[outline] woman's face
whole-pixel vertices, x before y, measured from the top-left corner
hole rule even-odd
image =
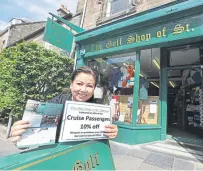
[[[70,87],[72,95],[72,100],[75,101],[85,102],[87,101],[93,96],[95,87],[95,81],[94,77],[90,74],[83,73],[79,73],[75,78],[76,79],[72,82],[71,83]]]

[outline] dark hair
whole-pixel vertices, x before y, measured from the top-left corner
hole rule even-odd
[[[93,76],[95,81],[95,86],[97,82],[97,72],[93,69],[87,66],[84,66],[79,68],[75,70],[74,70],[71,76],[71,81],[73,82],[78,74],[80,73],[84,73],[89,74]]]
[[[93,76],[95,81],[95,87],[97,82],[98,77],[97,79],[97,74],[96,70],[93,69],[87,66],[84,66],[79,68],[75,70],[74,70],[71,76],[71,81],[73,82],[78,74],[80,73],[84,73],[89,74]],[[94,102],[94,95],[86,102],[90,102],[90,103]]]

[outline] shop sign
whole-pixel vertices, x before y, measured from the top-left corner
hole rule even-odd
[[[174,21],[157,26],[148,28],[146,29],[140,29],[136,31],[120,36],[113,38],[95,42],[92,44],[84,45],[86,52],[86,53],[91,52],[98,52],[103,50],[116,48],[119,47],[126,47],[126,50],[128,46],[135,47],[139,47],[154,44],[181,39],[189,38],[192,37],[199,36],[202,31],[203,33],[203,13],[202,15],[194,16],[184,19],[178,21]]]
[[[73,37],[74,37],[73,33],[62,26],[56,22],[49,18],[48,17],[45,29],[44,36],[43,40],[55,46],[64,50],[69,53],[71,52],[73,43]]]

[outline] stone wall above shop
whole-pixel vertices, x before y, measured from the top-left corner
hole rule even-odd
[[[123,7],[121,3],[121,6],[122,10],[117,11],[119,12],[114,12],[114,14],[111,14],[110,6],[109,0],[78,0],[77,13],[81,12],[82,14],[85,4],[85,2],[87,2],[86,11],[84,16],[84,20],[83,27],[87,30],[94,28],[101,25],[106,24],[125,17],[151,9],[174,1],[176,0],[132,0],[131,3],[129,2],[129,6]],[[123,1],[128,1],[128,0],[117,0],[117,4],[119,1],[123,4]],[[117,7],[116,7],[116,8],[120,9]]]
[[[165,4],[175,1],[176,0],[139,0],[141,1],[139,5],[138,4],[136,11],[137,9],[137,13],[151,9]]]

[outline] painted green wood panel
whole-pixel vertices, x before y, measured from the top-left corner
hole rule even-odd
[[[134,87],[133,101],[133,105],[132,120],[132,126],[136,126],[137,116],[138,105],[139,97],[139,84],[135,84]],[[140,51],[137,51],[136,54],[136,60],[135,73],[135,77],[134,75],[135,81],[134,79],[135,83],[139,83],[140,66]]]
[[[157,124],[158,125],[150,124],[144,124],[133,126],[127,123],[123,122],[120,122],[118,121],[113,123],[115,124],[122,128],[134,130],[135,129],[139,130],[142,129],[160,129],[161,127],[161,126]]]
[[[102,140],[100,141],[90,141],[82,143],[62,143],[33,150],[19,154],[15,154],[7,157],[0,158],[0,164],[1,162],[0,169],[3,170],[113,170],[115,169],[110,149],[108,140]]]
[[[161,104],[161,111],[159,111],[161,115],[160,121],[161,123],[161,140],[165,140],[166,139],[167,129],[167,101],[168,85],[168,73],[166,67],[167,69],[167,52],[165,48],[162,48],[161,51],[161,57],[160,61],[161,65],[160,78],[160,86],[161,92],[160,96]]]
[[[179,20],[166,23],[157,26],[145,28],[143,28],[140,30],[135,30],[131,33],[127,32],[127,34],[123,35],[118,35],[117,37],[104,39],[101,41],[95,42],[92,44],[85,44],[84,47],[86,53],[84,57],[88,58],[92,56],[97,56],[101,54],[103,55],[107,55],[109,53],[126,50],[127,49],[143,48],[144,49],[147,47],[157,44],[161,44],[162,48],[165,44],[168,44],[174,41],[186,39],[199,37],[203,35],[203,14],[199,14],[201,15],[186,17],[188,18],[183,18]]]
[[[50,43],[51,44],[64,50],[70,53],[72,49],[73,39],[74,36],[72,32],[66,29],[62,26],[56,22],[49,18],[47,20],[45,29],[44,34],[43,40]]]
[[[85,41],[89,39],[94,37],[97,41],[99,39],[102,34],[103,39],[105,36],[108,37],[114,35],[114,33],[125,33],[129,31],[129,29],[136,28],[136,29],[145,27],[145,28],[150,26],[151,25],[156,25],[161,22],[165,22],[169,20],[170,19],[175,19],[195,14],[195,13],[202,12],[202,10],[203,2],[199,0],[187,0],[189,1],[184,1],[180,3],[181,2],[177,1],[178,4],[176,4],[170,5],[162,9],[158,9],[158,11],[156,8],[133,16],[128,19],[119,20],[119,21],[108,24],[101,27],[97,27],[96,29],[90,30],[77,35],[76,38],[76,42]]]
[[[136,129],[136,128],[132,130],[132,129],[125,128],[119,127],[118,132],[118,136],[113,140],[115,141],[123,143],[132,145],[145,143],[150,142],[156,141],[160,140],[161,129],[160,128],[146,129],[144,128],[140,129]]]

